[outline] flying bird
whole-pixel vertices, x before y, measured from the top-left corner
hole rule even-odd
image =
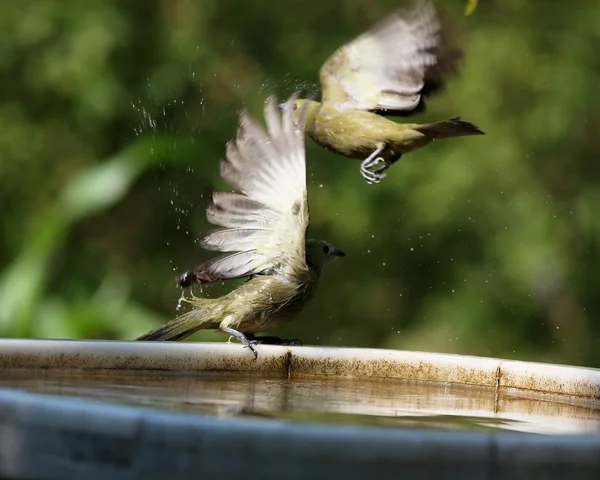
[[[421,148],[435,140],[463,136],[485,134],[478,127],[457,117],[428,124],[400,124],[381,115],[406,116],[425,111],[426,97],[443,87],[446,77],[457,72],[462,52],[451,45],[441,26],[437,11],[431,3],[421,0],[392,14],[337,50],[325,61],[320,70],[321,102],[300,98],[291,107],[297,112],[306,111],[305,131],[314,141],[327,149],[349,158],[361,159],[360,172],[369,184],[378,183],[386,176],[384,172],[404,154]]]
[[[315,293],[323,266],[335,257],[342,257],[344,253],[323,240],[306,239],[309,216],[307,197],[303,115],[295,116],[291,107],[298,97],[292,96],[287,103],[288,107],[280,113],[274,98],[267,99],[264,110],[267,132],[246,113],[242,113],[236,139],[227,145],[225,158],[220,162],[221,177],[239,192],[217,192],[213,194],[213,201],[207,210],[207,220],[220,228],[208,233],[201,242],[203,248],[223,254],[183,274],[178,281],[181,286],[248,277],[248,282],[220,298],[212,299],[194,297],[185,300],[193,306],[192,310],[137,339],[152,341],[176,341],[187,337],[201,329],[218,329],[236,338],[257,357],[256,342],[277,343],[284,340],[274,336],[256,337],[256,333],[272,329],[296,318]]]

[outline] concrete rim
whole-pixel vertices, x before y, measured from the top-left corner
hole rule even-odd
[[[121,341],[0,339],[0,369],[17,368],[162,371],[199,372],[236,372],[252,375],[266,375],[285,378],[323,377],[374,379],[379,378],[405,379],[487,386],[590,399],[600,399],[600,370],[589,368],[471,356],[394,350],[333,347],[291,347],[259,345],[259,360],[254,361],[250,352],[237,344],[219,343],[133,342]]]

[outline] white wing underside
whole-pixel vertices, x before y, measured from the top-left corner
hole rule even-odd
[[[419,105],[427,69],[438,62],[436,51],[440,44],[440,25],[435,8],[429,3],[420,0],[411,9],[397,12],[376,25],[355,39],[338,49],[324,64],[320,72],[321,84],[323,88],[323,102],[331,102],[341,109],[346,109],[411,111]]]
[[[207,210],[207,217],[210,222],[222,228],[209,233],[202,241],[203,248],[226,253],[202,265],[202,274],[213,280],[244,277],[261,273],[276,273],[284,275],[293,275],[296,268],[306,268],[305,257],[305,237],[309,219],[306,192],[306,177],[303,126],[294,123],[291,105],[295,100],[293,96],[281,115],[273,98],[269,98],[264,106],[267,132],[248,115],[242,114],[236,139],[228,144],[225,158],[221,161],[221,176],[241,193],[218,192],[213,195],[213,202]]]

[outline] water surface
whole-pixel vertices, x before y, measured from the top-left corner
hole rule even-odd
[[[596,401],[513,391],[497,391],[493,387],[471,386],[431,382],[399,380],[313,379],[291,380],[219,373],[176,374],[161,372],[70,371],[10,369],[2,372],[0,387],[11,387],[33,392],[87,398],[109,402],[206,415],[229,417],[259,417],[271,420],[321,422],[325,423],[375,425],[396,428],[450,429],[468,431],[505,430],[542,433],[600,433],[600,409]]]

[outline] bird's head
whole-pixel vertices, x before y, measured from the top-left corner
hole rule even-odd
[[[334,258],[346,256],[344,252],[334,247],[325,241],[322,240],[308,239],[306,243],[306,260],[308,267],[316,269],[319,273],[324,265]]]
[[[321,107],[321,103],[310,99],[297,99],[290,105],[294,113],[294,119],[297,123],[300,119],[300,115],[304,114],[305,122],[305,131],[309,132],[312,127],[315,117]],[[282,110],[287,107],[287,103],[282,103],[277,106]]]

